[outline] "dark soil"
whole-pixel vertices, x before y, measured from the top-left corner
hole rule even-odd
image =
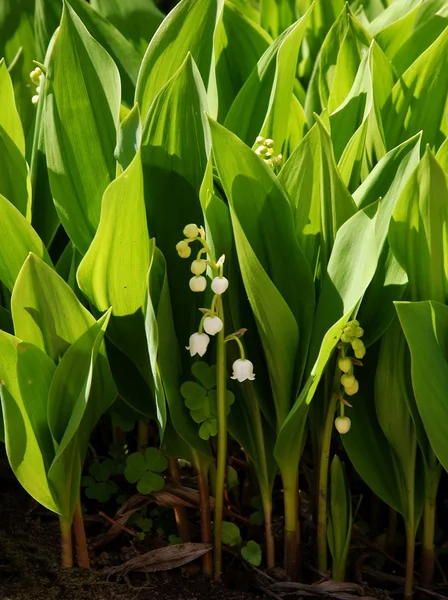
[[[252,600],[264,598],[262,594],[254,588],[254,583],[249,574],[241,569],[231,570],[223,583],[210,582],[196,572],[200,570],[192,565],[172,571],[152,574],[133,574],[118,581],[109,580],[105,571],[110,564],[116,564],[121,553],[123,563],[133,551],[126,536],[121,537],[120,544],[126,546],[112,556],[108,552],[99,550],[91,555],[93,568],[89,570],[77,568],[66,570],[59,567],[59,538],[58,521],[55,516],[34,504],[13,478],[0,468],[0,600],[170,600]]]

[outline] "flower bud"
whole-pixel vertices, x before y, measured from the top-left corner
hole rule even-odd
[[[223,329],[223,321],[217,316],[209,316],[204,319],[203,325],[205,332],[211,335],[214,335],[219,332]]]
[[[202,276],[195,276],[190,279],[189,284],[190,289],[194,292],[202,292],[206,289],[207,283],[206,278]]]
[[[257,144],[263,144],[265,142],[265,138],[262,136],[257,136],[256,141]]]
[[[214,293],[219,295],[223,293],[227,290],[229,283],[227,278],[223,277],[216,277],[212,280],[211,287]]]
[[[192,239],[196,238],[199,234],[199,230],[196,224],[189,224],[184,228],[183,233],[186,237]]]
[[[259,156],[263,156],[267,153],[267,149],[264,145],[260,145],[255,151],[255,153]]]
[[[39,83],[40,78],[42,74],[42,70],[38,67],[35,68],[35,69],[30,72],[30,78],[32,82],[36,85],[40,84]]]
[[[355,337],[359,338],[363,336],[364,334],[364,330],[360,327],[356,327],[355,330]]]
[[[359,390],[359,383],[355,378],[353,385],[351,386],[344,387],[344,391],[347,395],[352,396],[356,394]]]
[[[337,430],[340,434],[346,434],[350,429],[351,425],[351,421],[349,417],[343,416],[345,417],[337,417],[335,420],[335,426]]]
[[[344,328],[344,334],[348,337],[353,337],[355,334],[355,328],[350,324]]]
[[[361,359],[365,356],[366,352],[366,349],[364,344],[361,339],[356,338],[350,341],[356,358]]]
[[[31,99],[32,104],[36,105],[38,103],[39,99],[39,95],[37,94],[35,95],[33,95]]]
[[[346,357],[342,358],[340,358],[338,362],[338,366],[341,371],[345,373],[347,373],[351,370],[352,366],[352,362],[350,358]]]
[[[355,375],[351,375],[345,374],[341,376],[341,383],[344,387],[345,388],[350,388],[355,384],[356,380],[354,376]]]
[[[181,241],[176,244],[176,249],[178,253],[181,258],[188,258],[191,254],[191,249],[188,243],[184,241]]]
[[[205,272],[207,266],[206,261],[202,260],[194,260],[191,266],[191,272],[196,275],[200,275]]]
[[[274,141],[272,139],[268,138],[264,141],[266,147],[271,148],[274,146]]]
[[[233,374],[231,378],[242,382],[246,380],[254,380],[255,376],[253,372],[253,366],[252,362],[246,359],[237,359],[233,364]]]
[[[351,339],[351,338],[346,335],[345,333],[342,333],[341,337],[341,341],[345,343],[349,343]]]
[[[190,336],[189,341],[190,345],[185,349],[189,350],[191,356],[197,354],[201,357],[204,355],[207,349],[210,339],[208,335],[203,333],[195,333]]]

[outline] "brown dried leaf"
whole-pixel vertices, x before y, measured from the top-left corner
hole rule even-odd
[[[107,569],[108,574],[117,574],[124,575],[132,571],[143,572],[151,572],[171,570],[182,566],[201,557],[212,549],[212,544],[196,543],[184,543],[154,550],[141,555],[136,556],[119,566]]]

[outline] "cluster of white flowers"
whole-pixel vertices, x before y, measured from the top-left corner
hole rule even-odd
[[[255,153],[262,158],[267,165],[273,168],[281,165],[283,158],[282,154],[276,155],[274,149],[274,141],[269,138],[265,138],[259,135],[256,139],[257,146],[255,150]]]
[[[364,343],[360,338],[364,335],[364,331],[357,320],[353,320],[344,328],[339,346],[341,355],[338,361],[338,367],[342,374],[340,378],[340,382],[343,388],[343,392],[348,396],[354,396],[359,390],[359,383],[354,374],[354,365],[361,365],[360,359],[364,358],[366,351]],[[350,418],[344,415],[344,403],[347,403],[341,399],[341,415],[335,419],[335,426],[339,433],[344,434],[350,430],[351,424]],[[353,349],[354,357],[347,356],[346,353],[350,346]]]
[[[224,326],[223,321],[219,315],[219,304],[221,300],[221,295],[228,289],[229,283],[228,279],[223,276],[224,255],[215,263],[211,258],[209,248],[206,241],[205,231],[203,227],[199,227],[195,224],[188,224],[183,231],[185,238],[176,244],[176,250],[181,258],[189,258],[192,252],[191,247],[192,242],[200,241],[201,247],[196,258],[191,265],[193,276],[188,283],[192,292],[204,292],[207,287],[206,271],[208,265],[212,273],[211,288],[214,294],[210,308],[202,309],[203,314],[198,331],[192,334],[189,339],[189,346],[186,347],[192,357],[197,354],[201,357],[206,353],[210,340],[209,336],[213,336],[222,331]],[[241,358],[233,362],[233,373],[232,378],[241,382],[247,380],[254,380],[253,365],[244,355],[244,350],[238,336],[232,335],[225,340],[236,339],[241,351]]]
[[[30,78],[32,82],[36,86],[36,94],[32,96],[31,100],[33,104],[37,104],[39,100],[40,88],[40,78],[43,74],[42,70],[38,67],[37,67],[32,71],[30,73]]]

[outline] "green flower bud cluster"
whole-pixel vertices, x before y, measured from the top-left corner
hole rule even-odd
[[[37,67],[32,71],[30,73],[30,78],[32,82],[36,86],[36,94],[32,96],[31,100],[33,104],[37,104],[39,100],[40,86],[40,78],[43,74],[42,70],[38,67]]]
[[[269,138],[265,138],[259,135],[256,139],[256,146],[255,152],[258,156],[262,158],[267,165],[273,168],[278,167],[281,165],[283,158],[282,154],[276,154],[274,150],[274,141]]]
[[[365,346],[360,338],[364,335],[364,331],[357,320],[352,320],[346,325],[341,336],[341,340],[339,344],[340,356],[338,360],[338,367],[341,373],[340,380],[345,396],[354,396],[359,390],[359,383],[354,374],[354,365],[361,365],[360,361],[365,355],[366,351]],[[349,431],[351,424],[350,419],[344,415],[345,405],[352,406],[338,393],[337,395],[340,400],[340,416],[335,419],[335,426],[339,433],[344,434]],[[351,357],[347,355],[351,345],[355,357]]]
[[[364,344],[360,338],[364,335],[364,330],[360,326],[359,321],[353,320],[347,324],[341,336],[341,342],[346,343],[350,343],[353,349],[356,358],[360,359],[364,358],[366,351]]]

